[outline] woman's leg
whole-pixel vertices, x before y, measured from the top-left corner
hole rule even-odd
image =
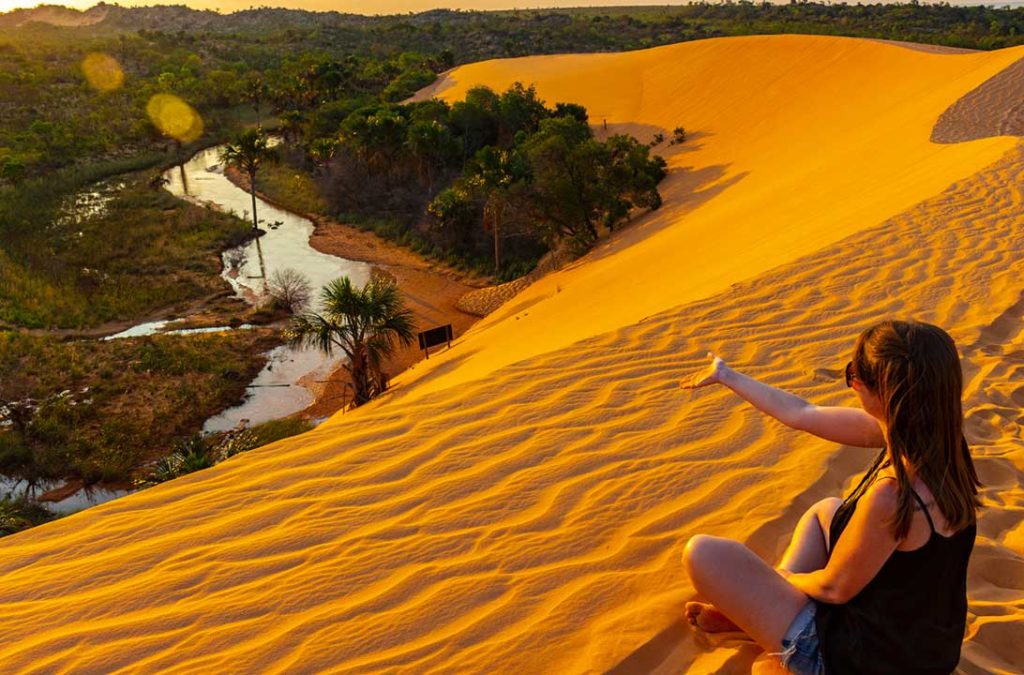
[[[795,529],[790,543],[777,567],[795,573],[804,573],[824,568],[828,559],[828,534],[831,522],[835,512],[843,501],[837,498],[826,498],[816,503],[803,514]]]
[[[827,561],[827,536],[833,515],[843,500],[836,498],[826,498],[816,503],[806,511],[798,522],[790,542],[777,568],[793,572],[807,572],[823,568]],[[707,632],[720,632],[741,630],[741,628],[718,608],[711,604],[696,602],[688,602],[685,611],[687,617],[693,625]]]
[[[790,584],[775,570],[742,544],[732,540],[704,535],[698,535],[690,539],[684,552],[684,562],[696,590],[766,650],[772,652],[781,651],[781,640],[795,617],[808,601],[806,596]]]

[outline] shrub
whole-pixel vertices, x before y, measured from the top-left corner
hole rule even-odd
[[[5,536],[54,519],[56,515],[44,507],[24,497],[12,498],[8,495],[4,495],[0,501],[0,536]]]
[[[269,280],[269,289],[270,297],[277,306],[295,314],[305,309],[310,301],[312,290],[308,277],[294,269],[289,268],[275,271]]]

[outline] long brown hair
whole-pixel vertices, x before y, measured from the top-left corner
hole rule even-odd
[[[963,376],[956,346],[952,338],[939,327],[924,322],[885,320],[863,331],[858,338],[854,349],[853,364],[855,376],[878,396],[885,416],[887,447],[868,473],[867,479],[887,463],[892,465],[898,484],[897,512],[891,524],[894,537],[902,540],[909,532],[915,506],[909,475],[915,474],[927,485],[950,528],[956,531],[975,522],[980,503],[977,496],[980,485],[963,432],[962,391]],[[872,483],[870,479],[862,482],[855,492],[863,492]]]

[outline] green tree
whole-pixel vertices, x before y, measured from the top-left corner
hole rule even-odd
[[[408,120],[404,117],[400,108],[390,104],[370,106],[358,110],[348,117],[342,126],[341,138],[357,155],[365,161],[368,169],[377,174],[383,174],[387,188],[391,188],[391,173],[406,147]]]
[[[661,201],[656,185],[665,176],[666,166],[664,159],[649,154],[649,149],[630,136],[615,135],[603,143],[592,138],[589,127],[572,117],[560,117],[542,121],[539,132],[524,142],[523,149],[529,160],[534,176],[528,201],[534,216],[550,246],[563,237],[571,240],[578,252],[586,251],[598,237],[597,224],[611,229],[629,217],[630,210],[636,207],[659,208]]]
[[[498,106],[500,119],[499,139],[502,145],[507,147],[518,132],[523,131],[529,134],[534,133],[539,127],[541,120],[549,117],[551,113],[537,96],[533,85],[526,89],[521,82],[516,82],[501,95]]]
[[[293,143],[297,143],[301,137],[306,120],[305,114],[297,110],[288,110],[279,115],[282,131],[286,142]]]
[[[330,163],[336,153],[338,142],[336,138],[322,137],[312,139],[307,148],[307,156],[317,170],[321,170],[328,174],[330,173]]]
[[[258,221],[256,203],[256,178],[259,170],[266,162],[276,162],[278,158],[277,152],[268,146],[268,139],[261,129],[250,129],[240,133],[233,141],[225,145],[220,156],[225,165],[232,166],[244,172],[249,178],[252,207],[253,229],[258,231]],[[261,245],[258,237],[256,242],[261,274],[261,279],[266,277]]]
[[[647,208],[653,210],[661,206],[662,200],[656,185],[666,176],[666,162],[662,157],[650,154],[649,148],[629,135],[614,135],[602,144],[601,161],[599,165],[599,181],[604,191],[602,209],[603,215],[603,224],[610,230],[628,218],[632,208]]]
[[[453,104],[450,113],[450,120],[457,134],[463,137],[463,156],[464,164],[483,147],[496,144],[498,139],[500,99],[494,91],[484,86],[477,86],[468,90],[464,100]]]
[[[500,249],[502,222],[506,210],[519,190],[530,178],[530,166],[525,157],[515,149],[501,149],[495,146],[487,146],[478,152],[474,160],[469,179],[469,184],[480,191],[485,196],[484,215],[484,226],[492,231],[494,244],[495,275],[500,273]]]
[[[585,107],[578,104],[561,102],[555,104],[554,117],[571,117],[585,124],[588,123],[588,113]]]
[[[362,405],[386,389],[387,379],[382,369],[384,361],[393,353],[397,342],[409,345],[414,337],[412,312],[403,305],[397,284],[393,281],[379,278],[371,280],[360,289],[356,288],[348,277],[342,277],[331,282],[322,289],[321,298],[324,313],[308,312],[295,317],[284,334],[291,345],[315,347],[330,355],[338,348],[348,357],[343,365],[352,377],[355,405]]]
[[[551,247],[560,239],[567,238],[573,241],[577,251],[586,250],[597,238],[595,212],[601,187],[598,183],[598,144],[592,143],[591,133],[588,126],[571,117],[558,117],[543,121],[540,130],[524,142],[523,147],[534,173],[534,182],[530,202],[535,218]]]
[[[26,170],[25,163],[18,157],[12,156],[8,156],[0,160],[0,177],[16,185],[20,183],[25,176]]]
[[[475,199],[464,179],[459,179],[451,187],[443,189],[426,208],[433,218],[434,225],[444,238],[447,246],[464,251],[472,249],[471,233],[478,226],[480,213]]]
[[[269,88],[261,74],[257,72],[253,71],[246,75],[243,86],[244,98],[250,103],[256,115],[257,127],[261,127],[261,109],[263,102],[268,98]]]
[[[256,210],[256,178],[259,171],[266,163],[278,161],[278,153],[268,145],[268,136],[259,129],[250,129],[242,132],[234,138],[232,142],[227,143],[221,153],[221,159],[227,165],[232,166],[244,172],[249,177],[253,214],[253,228],[258,230],[258,220]]]
[[[222,107],[227,107],[233,104],[237,99],[239,92],[238,76],[235,72],[223,69],[216,69],[209,72],[206,77],[209,95],[215,104]]]
[[[458,142],[453,136],[449,127],[438,121],[423,121],[414,121],[408,128],[406,144],[411,155],[416,162],[421,181],[426,182],[428,194],[433,194],[433,188],[436,171],[450,162],[461,151]]]

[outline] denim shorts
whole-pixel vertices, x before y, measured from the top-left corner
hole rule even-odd
[[[825,671],[824,662],[816,629],[815,617],[817,605],[812,601],[806,604],[793,620],[781,642],[783,651],[777,654],[782,664],[788,671],[797,675],[823,675]]]

